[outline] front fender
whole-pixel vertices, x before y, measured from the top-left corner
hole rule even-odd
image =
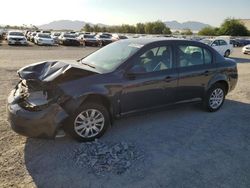
[[[62,105],[65,110],[70,114],[72,114],[75,110],[79,108],[87,98],[87,97],[91,95],[95,95],[102,96],[106,98],[110,98],[108,96],[108,91],[104,89],[92,89],[94,88],[87,90],[83,92],[78,95],[76,95],[69,97],[69,99]]]

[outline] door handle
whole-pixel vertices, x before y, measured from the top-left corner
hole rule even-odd
[[[205,76],[209,76],[209,71],[207,69],[204,73]]]
[[[166,78],[165,76],[165,81],[168,82],[170,82],[172,78],[171,76],[167,76]]]

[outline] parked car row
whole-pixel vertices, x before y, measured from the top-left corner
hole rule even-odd
[[[6,38],[9,45],[16,44],[23,45],[27,45],[29,40],[30,41],[37,45],[56,45],[79,46],[104,46],[109,44],[115,41],[124,39],[128,39],[127,36],[121,34],[101,33],[79,32],[60,32],[42,31],[39,30],[35,31],[26,31],[25,35],[22,31],[9,31]],[[246,39],[235,38],[233,39],[229,36],[222,36],[214,38],[202,37],[198,37],[193,36],[189,37],[185,37],[185,39],[202,42],[210,46],[220,53],[223,57],[229,57],[233,51],[233,47],[243,46],[242,51],[245,55],[246,54],[250,53],[249,50],[250,40]],[[150,35],[131,35],[129,38],[147,38],[158,37],[162,37],[162,36]],[[176,36],[164,36],[165,37],[171,37],[176,38]]]
[[[115,35],[108,33],[97,33],[99,34],[91,33],[86,33],[66,32],[55,32],[51,33],[50,31],[38,31],[32,32],[30,31],[26,33],[26,35],[27,39],[36,44],[41,45],[52,45],[57,44],[71,46],[81,46],[79,45],[86,46],[104,46],[113,42],[117,40],[123,39],[127,39],[127,37],[122,35],[115,34]]]

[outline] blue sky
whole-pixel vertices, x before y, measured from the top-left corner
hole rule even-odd
[[[38,25],[61,19],[74,20],[80,20],[94,23],[115,24],[134,24],[138,22],[143,22],[159,20],[166,21],[176,20],[180,22],[189,21],[198,21],[207,23],[213,26],[219,26],[225,18],[229,17],[240,18],[250,18],[250,0],[211,0],[207,1],[197,0],[122,0],[67,0],[69,1],[45,0],[38,1],[30,0],[5,0],[1,3],[0,20],[0,24],[15,24],[19,25],[24,24],[33,24]]]

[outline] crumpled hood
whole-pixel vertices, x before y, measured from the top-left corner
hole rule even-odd
[[[29,65],[18,70],[18,74],[21,79],[30,80],[35,80],[43,82],[49,82],[54,81],[61,82],[69,80],[77,79],[83,77],[99,73],[97,70],[89,68],[86,66],[82,65],[76,61],[65,62],[57,61],[44,61],[46,62],[42,62]]]

